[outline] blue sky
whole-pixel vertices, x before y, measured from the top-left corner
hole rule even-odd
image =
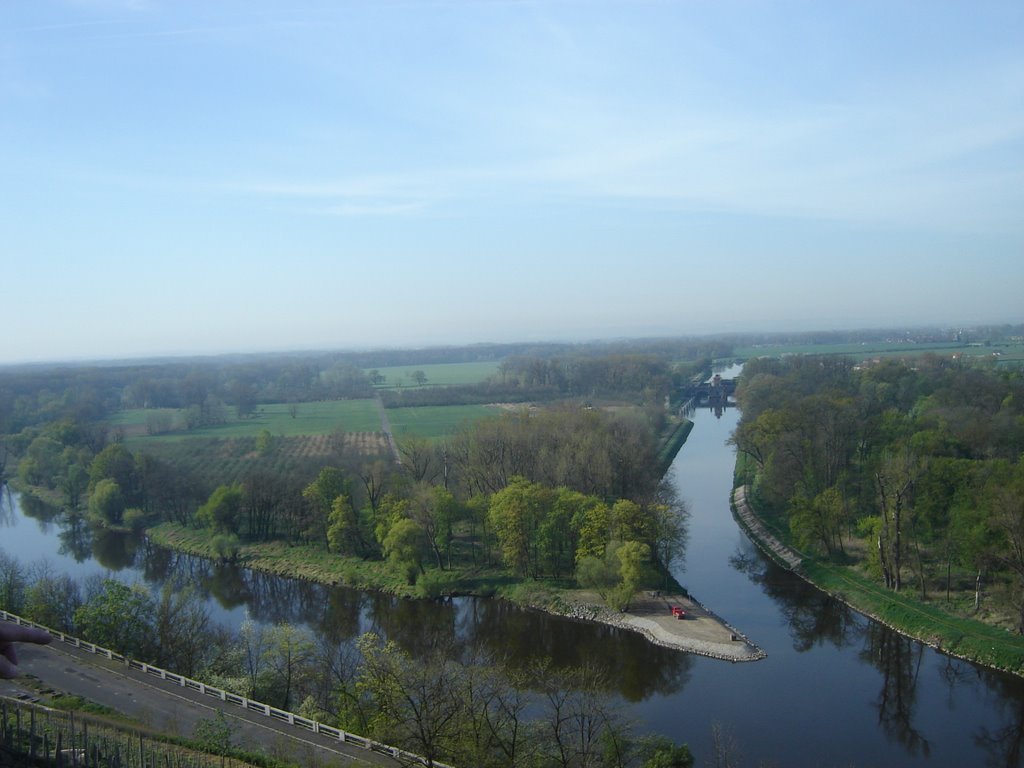
[[[1024,3],[824,2],[522,1],[186,2],[182,0],[0,0],[0,250],[7,331],[0,341],[0,362],[223,352],[598,338],[701,333],[1024,321]]]

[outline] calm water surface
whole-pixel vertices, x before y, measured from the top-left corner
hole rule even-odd
[[[509,655],[520,662],[548,655],[559,665],[593,661],[607,668],[627,712],[641,730],[661,733],[690,744],[700,765],[711,759],[711,727],[716,724],[737,743],[745,765],[814,766],[1018,766],[1024,764],[1024,685],[1020,679],[950,659],[860,616],[763,558],[734,522],[728,504],[734,456],[725,443],[738,417],[732,408],[719,417],[705,410],[694,415],[696,425],[669,473],[690,511],[688,550],[677,576],[698,598],[768,651],[768,659],[752,663],[732,664],[653,647],[634,634],[520,610],[498,601],[464,598],[441,602],[411,601],[341,588],[327,588],[214,564],[147,545],[128,536],[91,534],[88,527],[69,523],[14,497],[0,516],[0,547],[27,563],[41,559],[82,579],[97,573],[159,585],[168,580],[192,583],[201,588],[221,622],[237,625],[248,613],[261,622],[290,621],[353,636],[371,629],[393,638],[415,653],[441,640]]]

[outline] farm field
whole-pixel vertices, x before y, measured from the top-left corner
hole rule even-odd
[[[957,354],[975,358],[996,356],[1000,364],[1019,364],[1024,361],[1024,344],[1017,343],[995,344],[988,346],[971,346],[950,342],[918,343],[896,342],[870,343],[782,345],[769,345],[735,348],[735,358],[772,357],[799,354],[840,354],[860,359],[916,356],[930,353],[942,356]]]
[[[448,386],[480,383],[498,372],[499,361],[483,362],[396,366],[374,369],[387,378],[383,384],[378,385],[378,388],[390,389],[400,387],[416,387],[412,375],[414,371],[420,370],[426,375],[427,380],[424,386]]]
[[[360,463],[378,458],[388,459],[390,452],[383,433],[379,432],[347,432],[341,435],[313,435],[275,438],[270,448],[261,452],[254,437],[204,437],[169,441],[149,441],[139,446],[144,453],[166,461],[208,486],[208,491],[220,484],[240,482],[253,472],[265,472],[306,482],[310,481],[323,466],[336,466],[342,458]]]
[[[436,439],[452,434],[464,423],[499,414],[500,410],[493,406],[469,405],[471,406],[436,406],[397,408],[387,409],[387,415],[395,438],[400,440],[403,435],[411,434],[430,439]]]
[[[174,442],[199,438],[224,438],[255,437],[265,429],[275,436],[293,437],[297,436],[326,435],[336,431],[353,432],[380,432],[380,421],[375,402],[371,399],[357,400],[325,401],[296,404],[296,418],[289,414],[290,405],[284,403],[260,405],[252,418],[235,419],[233,408],[227,407],[228,419],[225,423],[191,430],[185,430],[183,411],[176,409],[139,409],[124,411],[111,418],[108,423],[113,429],[122,431],[129,447],[139,447],[158,442]],[[149,423],[154,418],[170,418],[171,431],[160,434],[149,434]]]

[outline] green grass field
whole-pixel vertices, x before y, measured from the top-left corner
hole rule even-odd
[[[254,417],[240,420],[234,417],[233,408],[227,408],[229,417],[226,423],[190,430],[185,430],[183,412],[174,409],[130,410],[115,415],[109,422],[114,429],[123,428],[128,446],[151,444],[155,442],[172,442],[197,438],[222,438],[255,437],[265,428],[275,436],[293,437],[329,434],[337,430],[348,432],[377,432],[381,429],[379,416],[373,399],[326,401],[297,404],[296,418],[291,417],[288,404],[268,404],[259,406]],[[146,432],[149,419],[156,413],[168,414],[173,420],[173,431],[164,434],[150,435]]]
[[[946,355],[961,354],[967,357],[990,357],[998,353],[997,358],[1000,364],[1018,364],[1024,360],[1024,344],[994,344],[990,346],[967,346],[953,342],[918,343],[878,342],[873,343],[781,345],[766,345],[736,348],[734,357],[749,358],[766,356],[777,357],[786,355],[839,354],[862,359],[880,357],[903,357],[927,354]]]
[[[387,414],[395,438],[399,440],[407,433],[430,439],[437,439],[453,433],[464,423],[482,418],[499,415],[500,411],[495,407],[471,405],[469,406],[439,406],[398,408],[388,409]]]
[[[240,420],[234,417],[232,408],[228,408],[229,418],[226,423],[192,430],[184,429],[184,413],[176,409],[129,410],[117,414],[107,421],[112,429],[122,431],[128,447],[134,450],[161,444],[200,440],[221,440],[256,437],[265,429],[276,437],[301,437],[329,435],[337,431],[349,433],[381,432],[381,424],[374,400],[359,400],[299,403],[296,418],[291,418],[288,404],[270,404],[259,406],[254,417]],[[492,407],[472,405],[468,406],[437,406],[389,409],[387,413],[394,435],[399,438],[404,434],[412,434],[430,439],[436,439],[453,433],[465,422],[495,415],[500,411]],[[171,420],[172,431],[153,435],[148,433],[147,425],[155,413]]]
[[[387,379],[378,387],[382,388],[415,387],[416,385],[412,377],[413,371],[422,370],[428,379],[423,386],[447,386],[480,383],[498,372],[499,362],[483,362],[397,366],[375,369]]]

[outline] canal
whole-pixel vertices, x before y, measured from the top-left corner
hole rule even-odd
[[[765,649],[769,657],[759,662],[733,664],[654,647],[633,633],[524,611],[498,601],[467,598],[435,602],[406,600],[343,588],[328,588],[227,567],[167,551],[119,534],[96,535],[14,495],[0,514],[0,548],[27,564],[42,562],[82,580],[101,575],[144,581],[155,588],[168,580],[198,585],[219,621],[236,626],[248,615],[261,622],[288,621],[349,637],[370,629],[392,638],[415,653],[441,640],[506,655],[518,662],[547,656],[557,665],[592,662],[606,668],[627,715],[641,731],[659,733],[690,744],[700,766],[713,758],[713,733],[734,745],[743,765],[816,766],[1018,766],[1024,764],[1024,680],[949,658],[860,616],[764,558],[733,520],[728,505],[734,455],[726,443],[739,415],[731,408],[718,415],[708,410],[694,413],[695,426],[668,475],[689,510],[689,543],[676,577],[699,599]]]

